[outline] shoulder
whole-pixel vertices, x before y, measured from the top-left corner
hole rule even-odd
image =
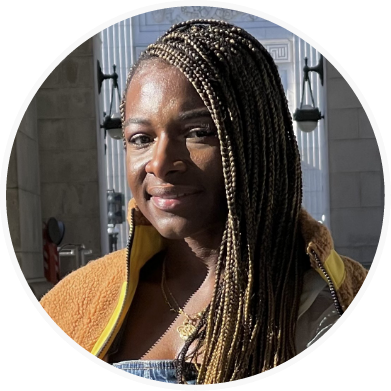
[[[99,259],[90,262],[85,266],[71,273],[62,280],[40,300],[43,307],[58,296],[64,298],[66,298],[69,293],[74,297],[79,294],[85,296],[85,293],[91,290],[98,290],[102,288],[101,284],[108,281],[112,282],[126,277],[126,269],[125,260],[126,250],[124,249],[107,255]]]
[[[112,313],[113,308],[117,302],[120,290],[126,278],[126,250],[124,249],[107,255],[97,260],[89,262],[87,265],[75,271],[62,280],[41,299],[40,303],[49,315],[61,329],[78,342],[78,336],[84,332],[83,329],[86,323],[98,321],[94,318],[98,315],[103,320]]]
[[[336,290],[339,302],[343,310],[346,310],[354,298],[364,281],[368,271],[360,264],[347,257],[340,255],[335,251],[333,241],[330,233],[327,227],[315,220],[303,209],[301,209],[299,219],[300,230],[305,243],[305,250],[309,257],[312,268],[318,272],[326,281],[330,279]]]
[[[366,269],[359,263],[346,256],[340,256],[343,262],[345,271],[345,275],[343,281],[341,285],[337,291],[339,298],[342,304],[343,309],[346,310],[358,292],[362,285],[369,271]]]

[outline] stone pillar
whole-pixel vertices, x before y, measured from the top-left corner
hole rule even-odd
[[[359,100],[346,81],[332,65],[326,61],[327,108],[326,116],[328,125],[330,188],[330,201],[331,229],[337,251],[358,260],[366,266],[370,265],[374,257],[379,240],[382,224],[384,208],[384,184],[381,160],[379,151],[373,130],[366,114]]]
[[[43,220],[47,221],[51,216],[65,223],[65,235],[62,243],[82,244],[93,251],[86,261],[101,257],[99,193],[97,152],[94,77],[93,41],[92,37],[84,43],[62,61],[46,80],[37,93],[37,113],[40,161],[42,214]]]
[[[51,287],[44,277],[42,243],[41,195],[39,165],[39,150],[38,143],[36,99],[34,98],[31,102],[20,124],[11,153],[7,179],[7,212],[11,238],[19,264],[27,280],[35,295],[39,297]]]

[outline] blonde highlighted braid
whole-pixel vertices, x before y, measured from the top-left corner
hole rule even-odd
[[[216,126],[219,138],[228,210],[226,226],[219,253],[214,294],[212,300],[199,325],[196,333],[187,341],[178,358],[178,378],[185,383],[184,362],[189,359],[189,346],[195,344],[197,348],[190,358],[194,360],[197,350],[203,350],[203,359],[199,369],[197,384],[206,384],[226,382],[257,374],[281,364],[295,355],[295,330],[305,264],[304,253],[298,229],[298,217],[302,199],[302,180],[299,154],[286,99],[276,67],[270,55],[258,41],[244,30],[224,22],[213,20],[192,20],[175,25],[155,43],[150,45],[130,71],[121,107],[122,123],[125,119],[126,92],[133,75],[144,62],[157,57],[178,68],[192,84],[207,107]]]

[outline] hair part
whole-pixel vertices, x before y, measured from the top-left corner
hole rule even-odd
[[[149,46],[129,73],[121,107],[121,116],[124,124],[127,89],[132,78],[147,60],[158,58],[180,70],[194,87],[208,109],[215,124],[219,138],[228,210],[226,225],[219,252],[213,298],[195,332],[186,342],[178,358],[178,378],[185,382],[184,361],[190,359],[196,362],[199,353],[203,357],[199,370],[197,384],[206,384],[226,382],[257,374],[287,361],[295,355],[295,331],[305,265],[304,252],[298,229],[298,218],[302,200],[302,184],[300,158],[286,99],[276,65],[266,49],[253,37],[244,30],[224,22],[213,20],[193,20],[174,25],[155,43]],[[197,347],[189,353],[191,345]]]

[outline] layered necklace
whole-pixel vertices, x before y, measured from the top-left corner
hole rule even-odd
[[[166,279],[165,268],[165,258],[162,267],[162,271],[161,288],[163,296],[167,304],[170,309],[170,311],[178,313],[180,315],[184,315],[185,318],[182,325],[178,326],[177,329],[181,339],[185,341],[196,331],[196,328],[205,311],[205,309],[202,311],[195,314],[190,315],[185,312],[183,308],[180,307],[167,285]],[[167,290],[170,300],[166,293]]]

